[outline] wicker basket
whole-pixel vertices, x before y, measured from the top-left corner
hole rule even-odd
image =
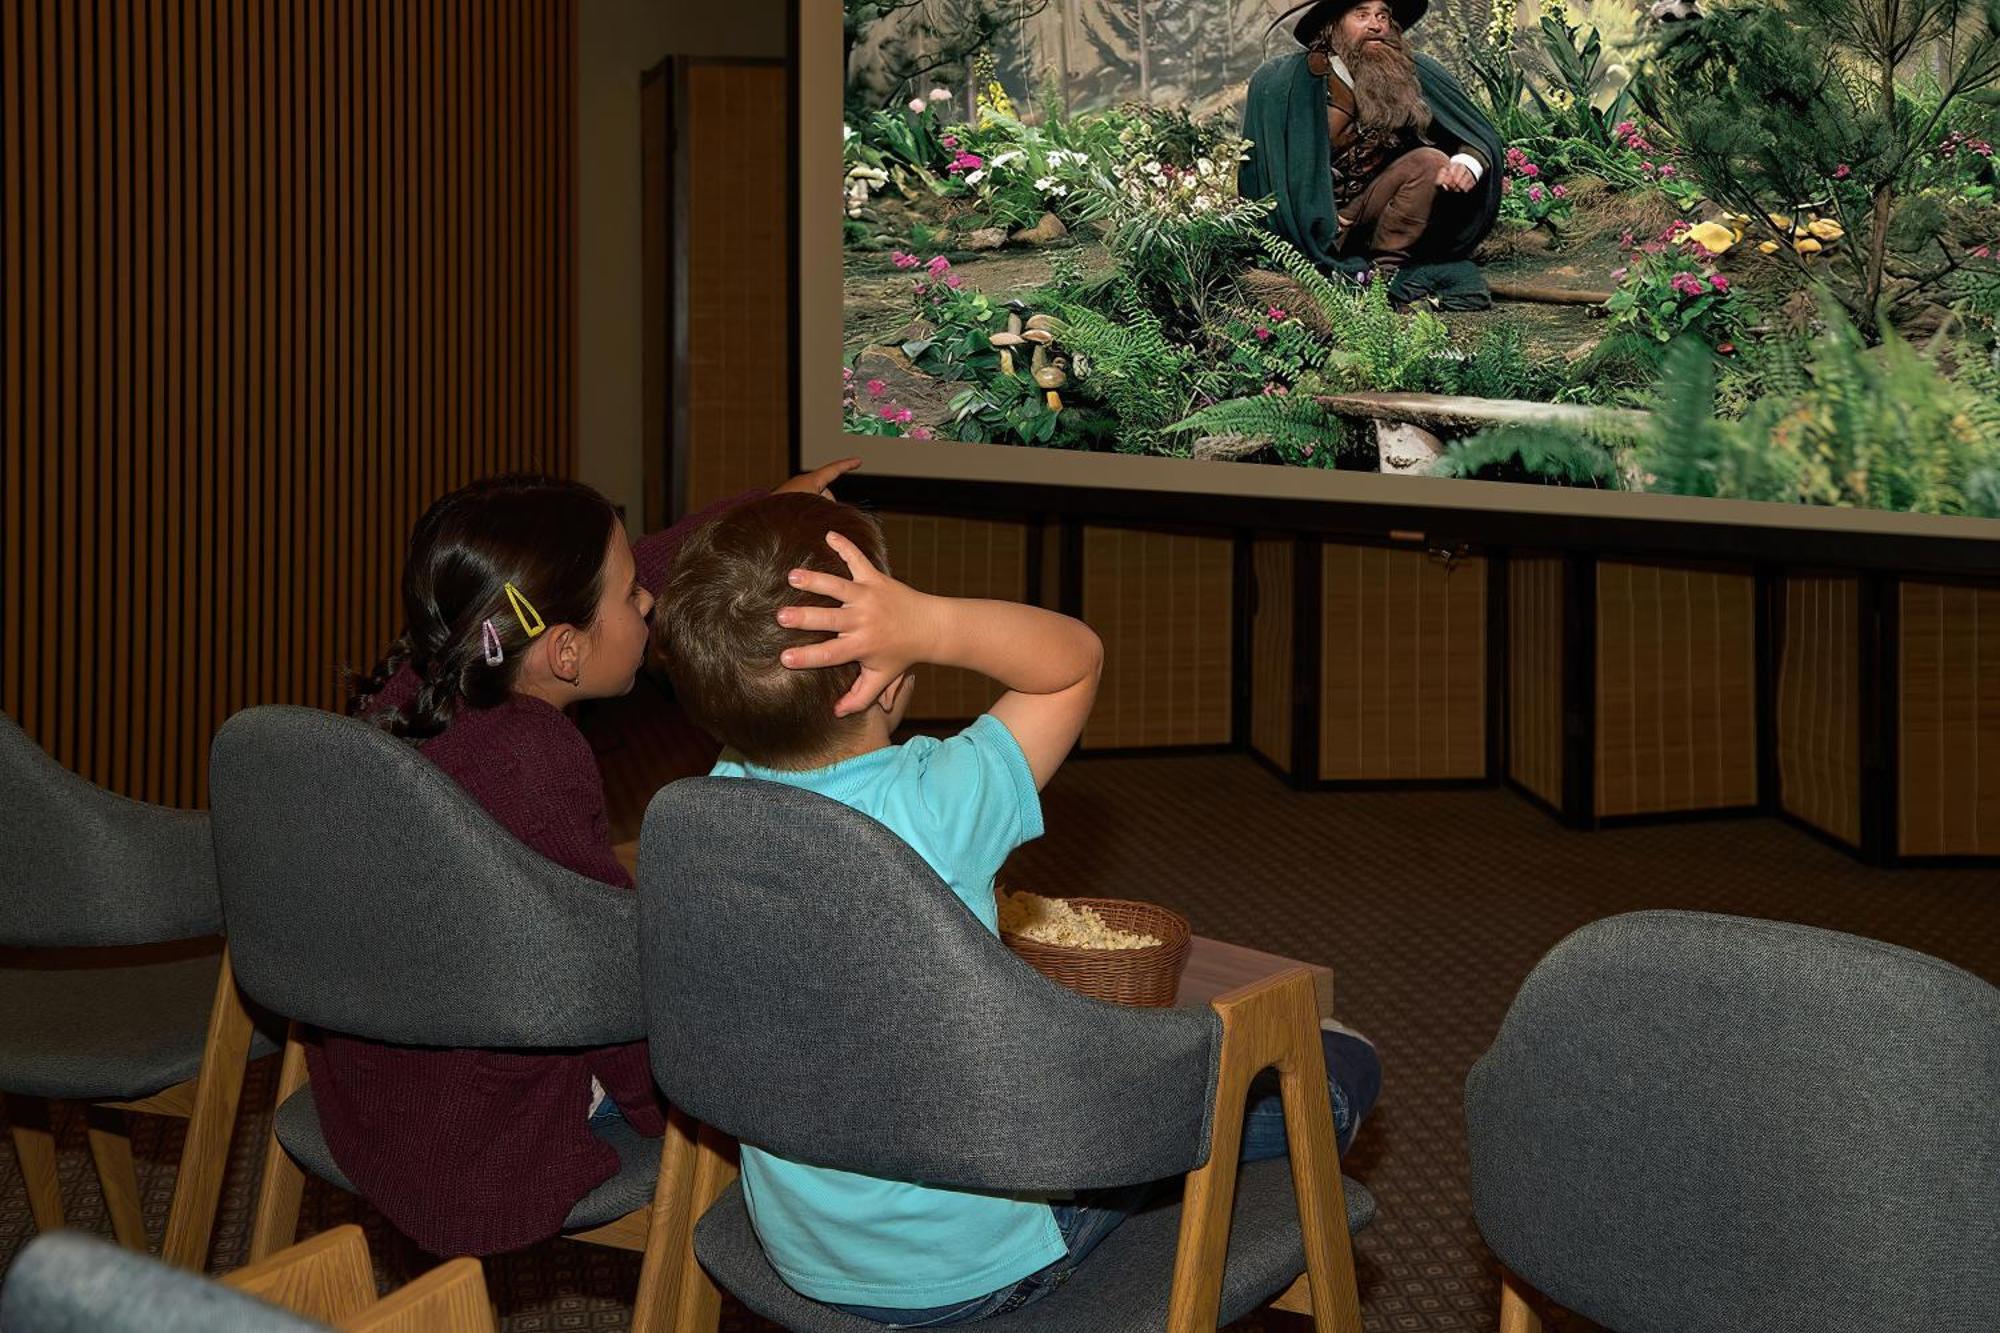
[[[1002,942],[1038,971],[1059,984],[1094,999],[1133,1006],[1172,1007],[1190,949],[1191,931],[1187,920],[1169,909],[1145,902],[1095,898],[1068,898],[1071,906],[1091,908],[1114,929],[1154,936],[1161,944],[1137,949],[1094,949],[1052,945],[1003,931]]]

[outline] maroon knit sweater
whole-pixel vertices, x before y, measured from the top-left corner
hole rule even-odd
[[[665,1128],[643,1042],[561,1054],[403,1047],[327,1033],[305,1048],[315,1100],[329,1148],[347,1178],[391,1223],[428,1251],[441,1255],[485,1255],[523,1248],[558,1234],[571,1208],[618,1169],[616,1153],[587,1127],[593,1074],[639,1133],[658,1136]],[[612,852],[603,786],[589,743],[566,714],[542,700],[516,695],[493,709],[466,709],[419,748],[530,849],[581,875],[629,889],[633,882]],[[661,590],[680,544],[701,522],[760,491],[726,500],[634,545],[639,577],[648,588]],[[369,711],[408,703],[421,682],[407,666],[368,703]]]

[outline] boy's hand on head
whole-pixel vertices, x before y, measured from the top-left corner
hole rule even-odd
[[[861,458],[849,457],[826,465],[818,469],[792,477],[774,488],[774,493],[802,492],[819,494],[830,499],[834,498],[830,488],[833,483],[846,473],[861,466]]]
[[[828,532],[827,545],[846,562],[851,578],[809,570],[792,570],[789,584],[799,591],[823,595],[842,603],[837,607],[787,606],[777,612],[778,623],[789,628],[833,632],[837,637],[818,644],[785,650],[780,659],[787,668],[810,669],[859,662],[862,668],[853,687],[835,704],[835,716],[848,716],[871,706],[889,683],[915,663],[934,660],[939,621],[934,599],[875,569],[862,552],[839,533]]]

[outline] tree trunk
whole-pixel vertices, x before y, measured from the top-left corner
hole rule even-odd
[[[1863,330],[1871,343],[1877,338],[1877,312],[1883,289],[1886,261],[1887,235],[1893,206],[1894,182],[1891,176],[1878,184],[1873,197],[1870,244],[1864,283],[1864,309],[1856,312]],[[1884,56],[1880,73],[1880,84],[1883,116],[1889,128],[1891,140],[1899,145],[1897,161],[1900,168],[1906,147],[1901,145],[1894,65]]]
[[[1058,19],[1058,54],[1061,76],[1061,89],[1063,114],[1066,119],[1072,113],[1072,84],[1073,76],[1070,53],[1068,0],[1055,0]]]
[[[1141,101],[1147,105],[1152,104],[1152,91],[1148,0],[1136,0],[1136,6],[1141,88]]]

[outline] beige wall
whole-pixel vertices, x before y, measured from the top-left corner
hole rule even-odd
[[[576,403],[577,475],[625,507],[629,523],[635,525],[642,510],[643,429],[640,142],[639,83],[645,71],[671,55],[782,57],[786,48],[786,0],[584,0],[578,7],[576,42]]]

